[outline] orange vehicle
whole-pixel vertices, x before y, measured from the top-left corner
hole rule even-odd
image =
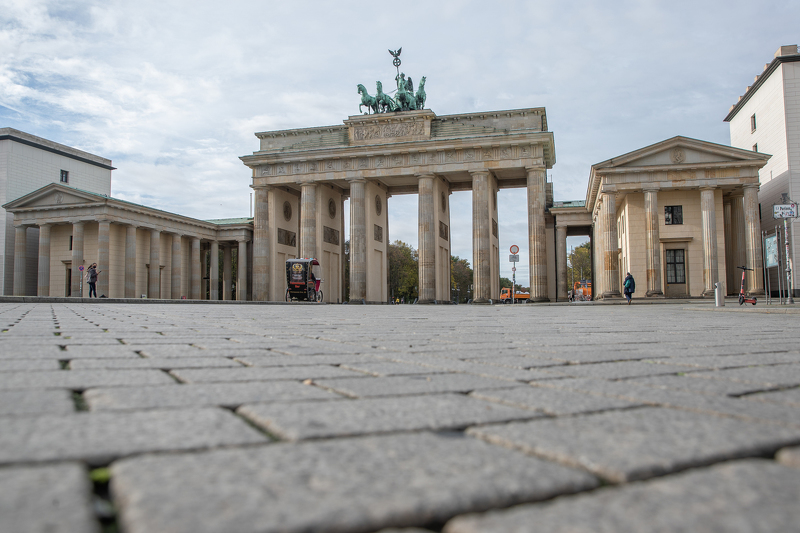
[[[572,298],[573,301],[578,300],[587,301],[592,299],[592,285],[591,281],[584,280],[580,280],[575,282],[573,287]]]
[[[507,287],[501,288],[500,299],[503,303],[511,303],[511,288]],[[514,294],[514,299],[515,303],[522,301],[528,300],[530,298],[530,294],[528,292],[524,292],[516,291]]]

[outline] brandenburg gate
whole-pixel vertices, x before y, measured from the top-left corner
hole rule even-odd
[[[389,301],[387,256],[389,241],[387,199],[393,195],[419,194],[418,222],[419,303],[450,302],[451,233],[466,228],[451,228],[449,198],[452,191],[472,190],[473,280],[474,303],[499,299],[500,260],[497,193],[504,188],[527,188],[531,301],[546,301],[555,296],[555,240],[553,218],[546,210],[552,202],[552,185],[546,182],[546,171],[555,164],[554,135],[548,129],[545,108],[537,108],[438,116],[429,109],[414,109],[412,100],[410,109],[351,116],[342,125],[257,133],[259,150],[240,159],[252,170],[252,187],[255,191],[252,261],[252,298],[256,301],[283,301],[285,292],[285,259],[297,257],[314,257],[320,260],[327,302],[342,301],[344,281],[344,199],[349,198],[350,303],[383,303]],[[372,111],[381,111],[374,101],[368,104]],[[397,102],[404,85],[400,77]]]

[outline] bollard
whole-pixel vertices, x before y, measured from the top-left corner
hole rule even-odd
[[[715,284],[715,295],[716,307],[721,307],[725,305],[723,289],[723,285],[720,281]]]

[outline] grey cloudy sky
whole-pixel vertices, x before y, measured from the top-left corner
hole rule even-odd
[[[117,0],[88,1],[0,0],[0,127],[12,127],[113,159],[112,196],[203,219],[249,215],[250,172],[237,158],[257,150],[256,131],[337,124],[358,111],[357,82],[372,87],[377,79],[390,85],[395,75],[387,49],[402,47],[403,70],[416,81],[426,74],[427,106],[439,115],[544,106],[555,138],[557,163],[551,173],[556,200],[584,200],[590,165],[678,134],[728,145],[729,131],[723,117],[780,45],[800,43],[800,1],[481,1],[329,2]],[[500,249],[519,243],[523,260],[527,260],[525,192],[521,189],[500,191]],[[390,237],[417,245],[416,195],[390,198]],[[472,260],[470,193],[452,195],[453,254]],[[511,273],[501,253],[503,275]],[[517,272],[527,278],[526,262]]]

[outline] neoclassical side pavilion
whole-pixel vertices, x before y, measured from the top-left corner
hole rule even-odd
[[[50,184],[2,206],[14,216],[15,236],[14,265],[14,295],[77,296],[81,295],[81,278],[77,270],[96,262],[103,273],[98,277],[97,293],[113,298],[213,299],[248,300],[248,242],[252,240],[252,224],[250,218],[202,221],[59,184]],[[28,250],[26,235],[30,228],[38,228],[38,248]],[[219,249],[223,249],[223,272],[222,295],[219,291]],[[237,256],[237,273],[231,272],[233,254]],[[232,292],[234,278],[236,293]]]
[[[327,301],[342,299],[344,244],[343,199],[350,198],[350,302],[387,302],[388,198],[394,194],[419,194],[419,300],[424,303],[450,301],[450,264],[451,236],[449,196],[454,191],[472,190],[474,301],[485,302],[499,297],[498,190],[502,188],[523,188],[527,189],[531,301],[545,301],[556,296],[554,254],[553,217],[546,212],[552,201],[552,184],[546,183],[546,172],[555,162],[554,134],[548,131],[545,108],[438,116],[429,110],[353,116],[336,126],[257,133],[261,149],[240,159],[251,169],[255,196],[253,249],[253,299],[258,301],[283,300],[285,288],[284,261],[297,256],[320,258]]]
[[[629,271],[637,281],[637,296],[658,297],[686,297],[713,296],[716,282],[724,282],[727,294],[738,294],[742,272],[735,267],[744,265],[755,270],[747,275],[747,292],[756,295],[764,293],[758,193],[758,170],[768,162],[770,155],[678,136],[591,166],[585,206],[592,215],[595,237],[593,246],[594,298],[620,297],[622,280]]]

